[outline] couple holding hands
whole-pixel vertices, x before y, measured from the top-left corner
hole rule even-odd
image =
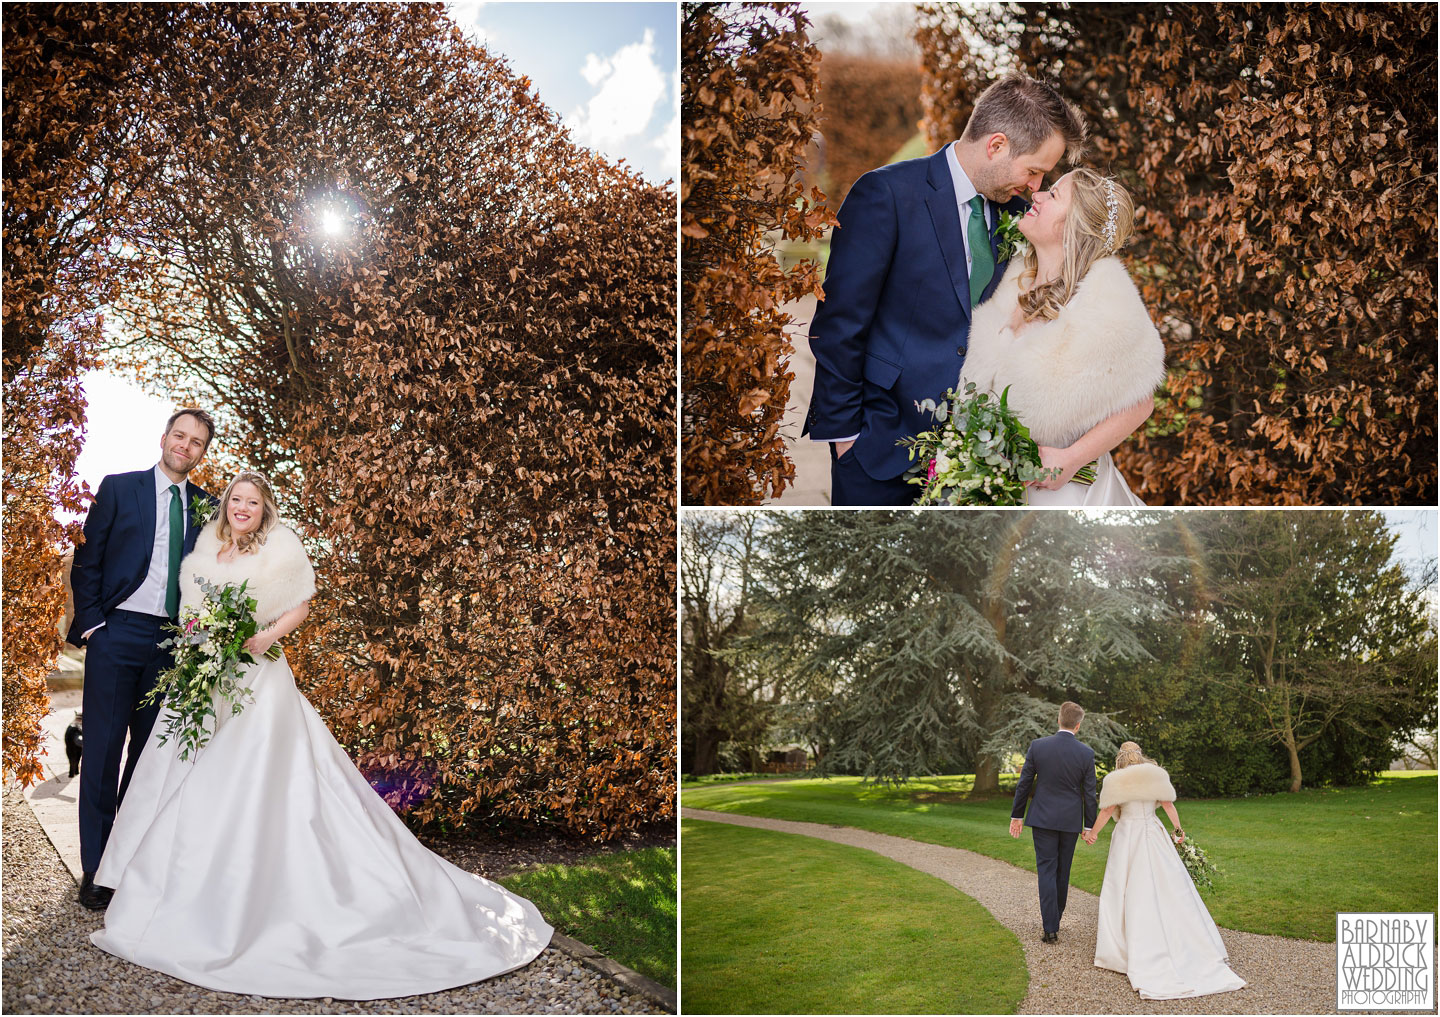
[[[1127,975],[1133,988],[1145,999],[1174,999],[1242,989],[1247,984],[1228,967],[1228,955],[1215,924],[1154,810],[1163,807],[1174,828],[1174,844],[1185,840],[1175,806],[1176,794],[1165,770],[1143,754],[1136,742],[1124,742],[1100,791],[1097,814],[1095,755],[1077,736],[1085,710],[1068,700],[1060,707],[1058,732],[1030,743],[1014,798],[1009,833],[1018,839],[1024,826],[1030,826],[1035,850],[1044,943],[1056,943],[1067,896],[1071,863],[1078,838],[1093,846],[1111,817],[1116,819],[1102,884],[1094,964]]]

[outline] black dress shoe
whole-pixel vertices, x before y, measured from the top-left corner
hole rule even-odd
[[[104,910],[110,902],[113,895],[113,889],[94,884],[94,872],[84,872],[79,891],[79,902],[88,909],[95,910]]]
[[[1049,943],[1053,943],[1058,942],[1058,933],[1054,932],[1045,932],[1042,936],[1042,942]]]

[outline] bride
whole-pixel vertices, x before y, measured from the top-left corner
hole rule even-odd
[[[1133,233],[1133,203],[1119,183],[1080,167],[1059,178],[1050,190],[1037,193],[1019,228],[1030,244],[1024,258],[1014,258],[990,299],[975,308],[967,353],[957,392],[973,381],[979,390],[1000,394],[1009,385],[1008,403],[1039,445],[1043,464],[1062,473],[1029,489],[1031,505],[1142,505],[1111,460],[1110,451],[1151,415],[1154,389],[1165,379],[1163,344],[1122,262],[1114,255]],[[1088,486],[1070,481],[1078,469],[1098,459],[1096,480]]]
[[[1093,845],[1111,816],[1118,816],[1107,859],[1100,897],[1095,966],[1127,974],[1132,987],[1145,999],[1176,999],[1243,989],[1248,984],[1228,967],[1228,954],[1215,924],[1155,812],[1157,804],[1164,809],[1173,824],[1176,844],[1185,840],[1174,803],[1176,796],[1166,771],[1143,754],[1136,743],[1126,741],[1115,759],[1115,769],[1103,781],[1099,801],[1101,809],[1086,840]]]
[[[210,989],[275,997],[377,999],[440,991],[528,965],[546,946],[553,931],[531,903],[447,862],[421,845],[360,774],[295,684],[288,662],[263,658],[265,651],[304,621],[315,589],[313,570],[295,533],[280,523],[271,487],[261,474],[243,471],[231,482],[220,502],[224,514],[204,528],[180,570],[183,607],[202,600],[197,578],[220,585],[247,582],[261,629],[245,646],[258,661],[243,676],[253,698],[233,717],[222,699],[212,740],[187,762],[179,758],[178,738],[158,744],[166,719],[163,713],[140,758],[95,878],[115,890],[102,928],[91,941],[108,952]]]

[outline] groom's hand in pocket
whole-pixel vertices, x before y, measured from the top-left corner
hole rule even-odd
[[[1023,827],[1023,823],[1022,819],[1016,818],[1012,818],[1010,822],[1009,833],[1014,838],[1019,838]]]

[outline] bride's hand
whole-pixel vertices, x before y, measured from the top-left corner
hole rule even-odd
[[[1043,467],[1047,469],[1060,468],[1062,472],[1048,480],[1032,482],[1031,486],[1049,490],[1058,490],[1071,480],[1075,474],[1085,463],[1081,461],[1072,461],[1070,450],[1043,446],[1037,446]]]
[[[249,638],[245,643],[243,648],[257,660],[265,654],[276,641],[276,637],[265,631],[261,631]]]

